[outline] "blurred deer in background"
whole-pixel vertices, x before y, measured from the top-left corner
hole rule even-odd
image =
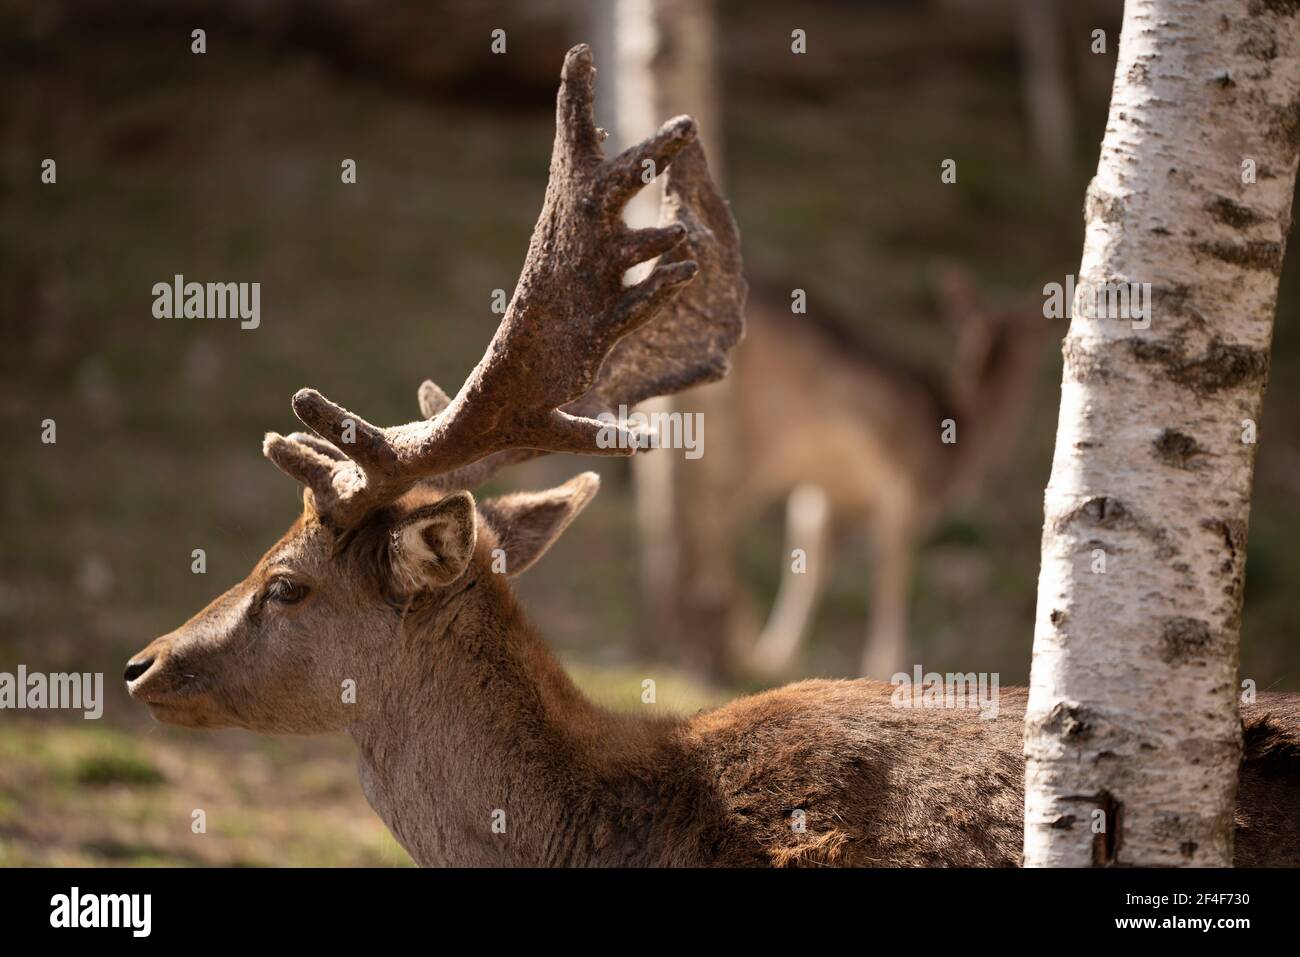
[[[990,466],[1006,456],[1017,432],[1051,326],[1038,307],[998,308],[980,298],[966,269],[945,263],[934,271],[940,312],[957,339],[952,362],[944,378],[861,334],[850,321],[813,297],[805,315],[792,313],[792,296],[798,284],[755,280],[749,301],[747,339],[737,354],[729,394],[708,420],[713,470],[725,472],[725,481],[696,482],[689,492],[653,490],[694,515],[709,514],[711,521],[678,521],[661,526],[675,541],[650,548],[675,547],[689,569],[714,568],[713,595],[693,602],[691,580],[672,582],[651,603],[682,608],[678,623],[684,643],[705,648],[694,659],[722,676],[741,666],[766,678],[787,674],[808,631],[832,558],[831,524],[865,522],[876,553],[867,638],[860,673],[884,679],[909,666],[907,637],[908,601],[917,550],[942,516],[973,491]],[[780,592],[761,635],[755,641],[744,592],[720,571],[734,569],[738,533],[765,505],[787,496],[786,543]],[[673,480],[678,486],[695,463],[675,462]]]
[[[944,265],[936,278],[941,315],[957,338],[955,354],[945,379],[861,336],[847,320],[815,302],[804,316],[791,314],[789,289],[761,286],[750,307],[751,336],[737,359],[736,387],[744,437],[744,460],[733,505],[756,509],[787,493],[787,528],[782,581],[774,609],[748,660],[753,669],[767,675],[785,674],[806,634],[833,557],[827,539],[832,520],[865,522],[876,551],[867,640],[861,659],[861,674],[883,679],[910,665],[907,634],[909,597],[918,548],[953,505],[972,494],[990,465],[1006,455],[1018,431],[1050,327],[1040,308],[1001,311],[978,296],[968,271]],[[797,547],[806,553],[806,571],[796,574],[790,556]],[[778,410],[772,396],[786,397]]]
[[[665,632],[676,637],[675,658],[712,679],[730,680],[741,670],[772,678],[788,674],[809,628],[831,556],[827,541],[831,519],[867,524],[877,555],[862,673],[886,678],[907,661],[908,592],[917,550],[926,534],[1011,442],[1049,329],[1039,310],[999,311],[980,298],[967,271],[949,264],[937,275],[940,306],[957,339],[956,359],[946,380],[862,337],[850,320],[835,315],[814,296],[809,315],[791,315],[790,294],[799,282],[756,281],[750,300],[750,340],[738,351],[735,374],[678,398],[660,397],[644,410],[666,412],[678,407],[700,413],[707,428],[707,454],[695,462],[671,456],[639,456],[633,461],[645,616],[640,650],[646,658],[661,655]],[[594,0],[587,7],[593,29],[610,55],[614,93],[605,103],[606,122],[625,143],[646,132],[658,115],[686,112],[706,118],[714,136],[706,143],[716,176],[722,149],[718,15],[713,0]],[[788,497],[788,530],[781,590],[761,638],[736,570],[739,531],[772,501]],[[1059,64],[1036,56],[1026,90],[1044,163],[1053,170],[1064,164],[1069,144],[1058,83]],[[1038,40],[1061,32],[1056,9],[1025,12],[1026,37]],[[957,421],[958,446],[938,446],[943,418]],[[641,223],[654,214],[649,189],[639,197]],[[791,549],[803,549],[804,572],[792,569]]]
[[[459,865],[1015,864],[1021,851],[1023,691],[1007,692],[995,717],[972,711],[892,708],[889,686],[871,682],[806,682],[684,719],[613,714],[586,700],[527,621],[506,580],[532,565],[596,493],[596,476],[586,473],[555,489],[476,502],[470,491],[500,467],[546,452],[619,454],[593,414],[721,376],[741,331],[745,290],[735,224],[710,179],[691,119],[680,117],[613,159],[604,160],[591,109],[593,67],[588,49],[577,46],[564,61],[549,185],[514,297],[483,357],[453,400],[429,382],[419,390],[425,420],[379,429],[307,388],[294,395],[293,410],[317,434],[266,435],[265,456],[306,486],[303,513],[246,578],[177,630],[156,640],[126,664],[127,689],[162,721],[193,728],[240,727],[268,733],[349,732],[358,745],[363,789],[374,808],[417,863]],[[1297,775],[1269,779],[1270,762],[1294,761],[1296,707],[1272,695],[1276,713],[1250,719],[1237,863],[1295,862]],[[620,219],[647,159],[669,172],[662,226],[632,231]],[[623,285],[628,266],[659,257],[643,282]]]

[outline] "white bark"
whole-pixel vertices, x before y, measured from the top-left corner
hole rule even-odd
[[[1290,219],[1300,141],[1300,5],[1294,0],[1128,0],[1107,128],[1085,211],[1087,230],[1079,282],[1151,282],[1154,292],[1150,328],[1082,313],[1080,296],[1064,347],[1065,364],[1055,458],[1047,491],[1026,742],[1025,864],[1033,866],[1140,865],[1229,865],[1240,740],[1236,667],[1254,446],[1243,442],[1243,420],[1259,421],[1281,265]],[[1254,159],[1259,181],[1243,184],[1244,159]],[[1094,811],[1101,811],[1107,833],[1094,834]],[[1105,553],[1105,573],[1093,573],[1096,551]]]
[[[707,430],[711,410],[727,402],[728,382],[724,380],[677,397],[664,397],[641,404],[640,412],[669,413],[676,409],[703,412],[706,421],[706,450],[700,461],[684,462],[679,451],[665,450],[632,458],[643,593],[646,598],[648,633],[641,636],[647,654],[661,654],[665,637],[686,634],[683,623],[704,618],[701,608],[731,608],[735,585],[729,552],[724,563],[713,549],[698,557],[683,539],[688,534],[714,543],[730,539],[726,530],[712,528],[730,517],[699,505],[719,500],[710,488],[726,479],[720,448],[727,437]],[[592,33],[597,65],[607,64],[612,76],[606,99],[598,103],[598,114],[609,129],[613,146],[620,149],[639,141],[670,117],[687,112],[696,119],[715,182],[724,182],[717,67],[717,27],[713,0],[592,0]],[[634,226],[656,226],[659,213],[659,189],[654,185],[642,190],[627,208],[626,219]],[[722,649],[700,649],[688,638],[683,651],[688,662],[712,668]]]
[[[717,42],[713,0],[590,0],[586,42],[591,43],[603,84],[597,93],[597,120],[610,132],[607,154],[642,140],[671,117],[685,112],[696,118],[715,182],[722,180],[721,132],[718,121],[718,87],[715,46]],[[657,183],[639,192],[627,208],[626,219],[635,226],[653,226],[658,224],[659,194]]]

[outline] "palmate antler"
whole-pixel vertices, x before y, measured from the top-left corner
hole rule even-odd
[[[742,337],[745,291],[736,226],[711,180],[692,118],[682,116],[669,121],[654,135],[610,160],[603,157],[593,113],[593,65],[589,47],[581,44],[566,55],[557,102],[557,126],[545,199],[513,299],[486,352],[453,400],[428,381],[419,390],[424,420],[390,428],[377,428],[308,388],[293,397],[294,413],[318,434],[266,435],[263,454],[311,490],[318,515],[332,528],[344,529],[425,479],[447,488],[472,488],[505,465],[548,452],[628,455],[640,444],[632,436],[598,444],[597,437],[611,427],[592,416],[719,378],[727,372],[729,351]],[[644,184],[642,176],[646,159],[659,174],[671,163],[659,227],[633,230],[622,221],[622,208]],[[632,287],[622,284],[626,269],[659,256],[659,262],[647,278]]]

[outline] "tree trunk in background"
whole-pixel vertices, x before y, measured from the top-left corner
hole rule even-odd
[[[1087,230],[1079,283],[1150,282],[1155,293],[1148,330],[1086,310],[1081,290],[1067,337],[1055,458],[1047,491],[1026,743],[1025,864],[1230,865],[1240,734],[1236,675],[1247,525],[1256,446],[1242,437],[1260,417],[1280,273],[1300,151],[1300,7],[1292,0],[1130,0],[1125,13],[1107,130],[1085,208]],[[1253,160],[1258,182],[1243,182],[1243,161]]]
[[[1068,172],[1074,149],[1074,112],[1067,81],[1066,62],[1062,49],[1063,27],[1061,0],[1016,0],[1022,87],[1035,154],[1044,171],[1054,178],[1061,178]]]
[[[680,450],[662,450],[632,459],[645,617],[639,636],[642,653],[651,658],[663,654],[666,642],[676,645],[673,657],[712,677],[724,672],[736,587],[730,510],[716,508],[729,484],[726,430],[709,429],[710,423],[722,420],[729,384],[726,380],[677,396],[653,400],[640,406],[641,412],[702,412],[705,424],[703,457],[687,461]],[[593,48],[598,68],[605,64],[611,79],[596,107],[599,120],[610,130],[613,148],[621,149],[644,138],[670,117],[685,112],[696,118],[715,181],[724,181],[716,59],[716,30],[713,0],[594,0],[589,9]],[[626,218],[634,226],[658,225],[659,187],[645,188],[628,207]],[[696,530],[690,537],[680,533],[684,523]]]

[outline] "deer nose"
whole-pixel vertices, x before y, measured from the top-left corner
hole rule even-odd
[[[124,671],[124,680],[129,683],[147,672],[156,659],[151,655],[150,657],[139,660],[128,662]]]

